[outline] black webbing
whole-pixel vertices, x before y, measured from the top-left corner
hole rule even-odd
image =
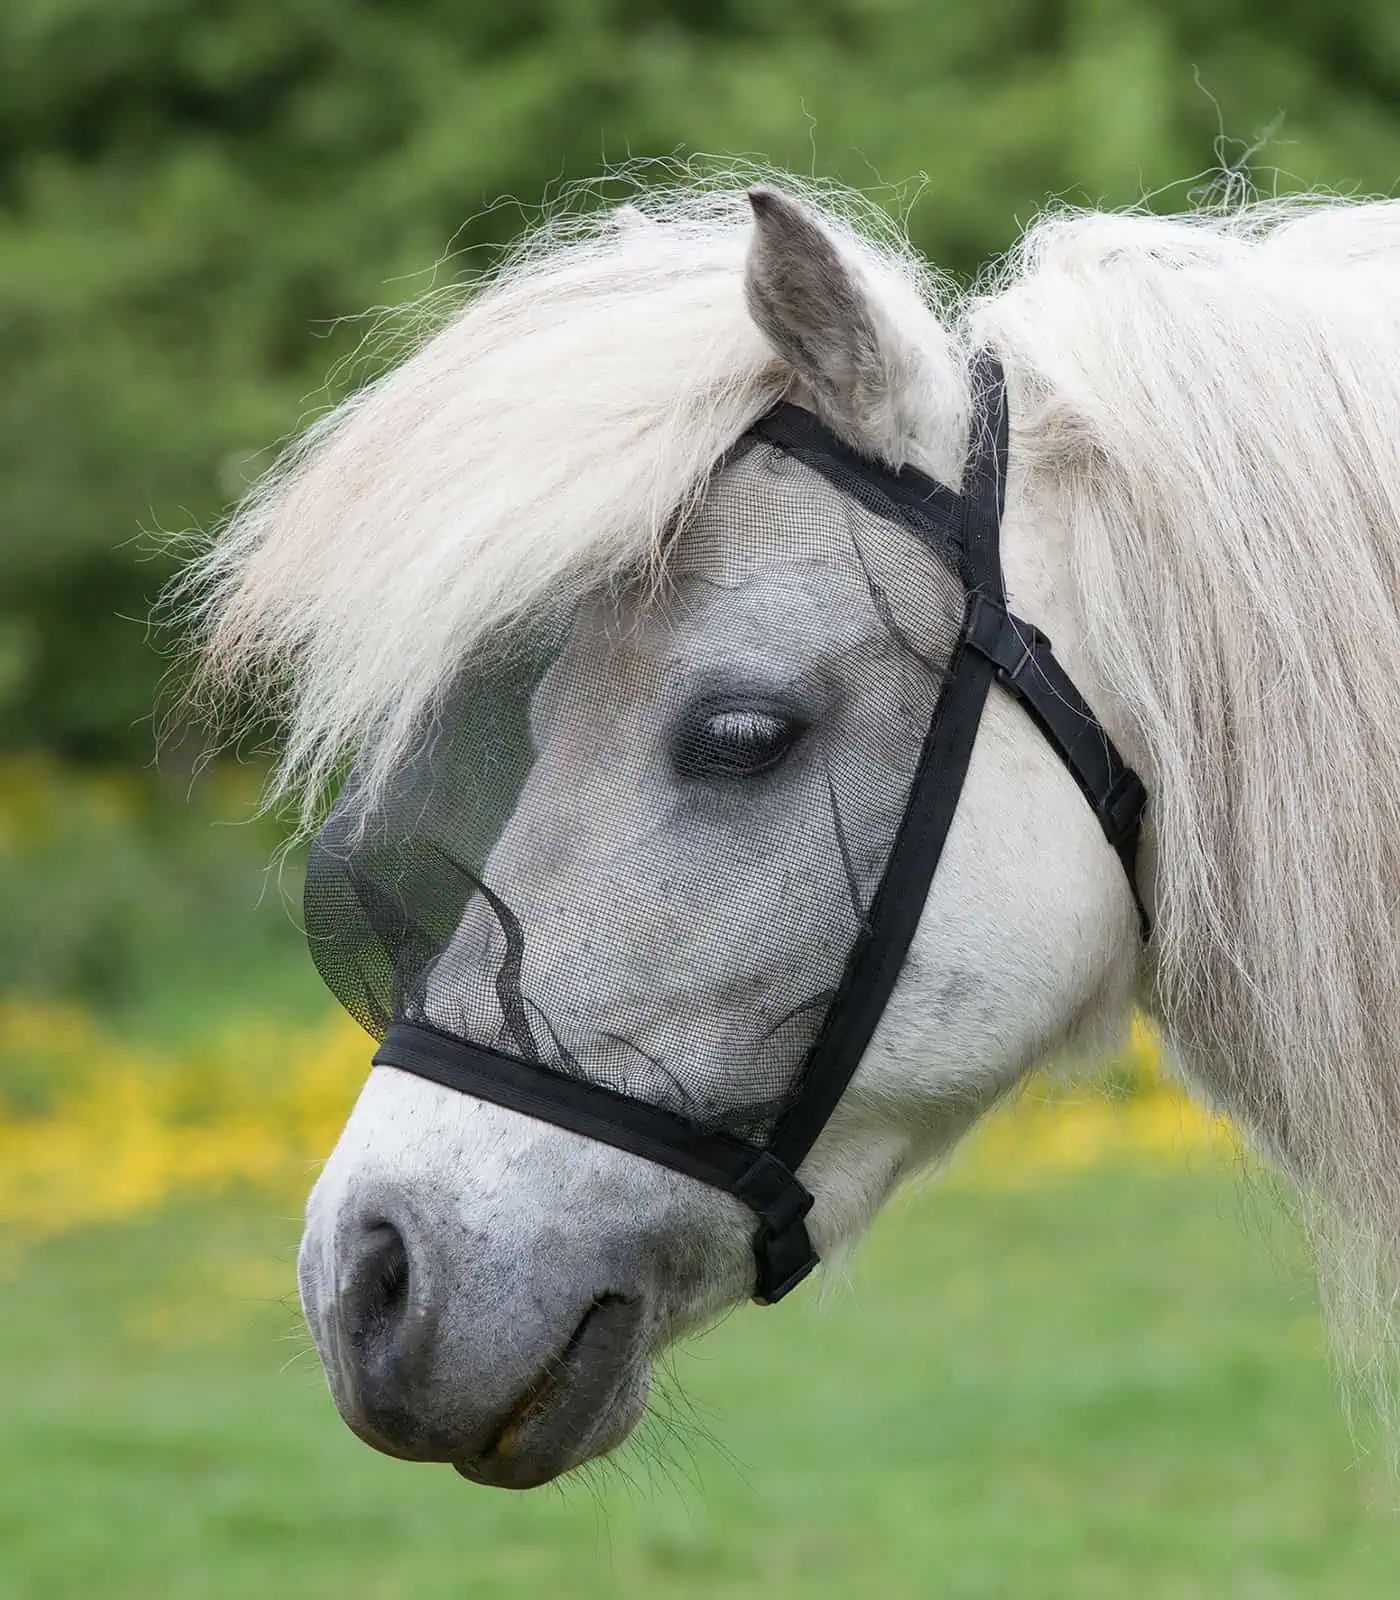
[[[997,356],[984,348],[974,359],[971,376],[971,406],[967,455],[963,476],[961,545],[965,578],[970,592],[984,594],[1004,605],[1005,597],[1000,548],[1000,529],[1005,500],[1009,447],[1009,424],[1003,369]]]
[[[862,1058],[888,1002],[915,934],[959,799],[993,674],[992,663],[963,645],[955,656],[915,773],[905,814],[863,930],[836,998],[806,1060],[797,1089],[767,1146],[790,1169],[796,1172],[827,1123]],[[966,577],[1001,592],[998,527],[1004,498],[1008,433],[1001,369],[994,356],[985,353],[974,367],[972,416],[962,509],[961,541],[968,560]]]
[[[879,515],[888,513],[880,501],[891,503],[915,517],[915,533],[921,532],[920,523],[940,523],[952,531],[959,527],[963,511],[961,496],[911,465],[896,470],[859,454],[832,435],[814,414],[788,402],[780,402],[748,429],[751,433],[783,448],[800,452],[803,463],[829,479],[843,495],[860,494],[863,486],[879,497],[873,505]]]
[[[1144,940],[1150,936],[1150,923],[1136,880],[1136,863],[1146,792],[1137,774],[1129,768],[1094,713],[1053,654],[1049,639],[991,599],[974,595],[967,626],[967,646],[993,663],[997,681],[1018,699],[1074,777],[1121,862],[1134,897]]]
[[[770,1304],[796,1285],[817,1263],[803,1221],[814,1200],[794,1174],[769,1151],[722,1132],[704,1130],[676,1113],[544,1066],[492,1051],[422,1024],[397,1021],[388,1026],[372,1064],[391,1066],[636,1154],[736,1196],[754,1212],[760,1224],[754,1240],[758,1272],[754,1297]]]
[[[969,471],[963,487],[967,518],[963,543],[971,593],[965,633],[966,647],[991,661],[997,681],[1020,702],[1072,774],[1099,821],[1126,874],[1138,914],[1143,940],[1150,938],[1151,924],[1137,883],[1136,860],[1147,793],[1053,653],[1049,638],[1008,611],[998,535],[1004,506],[1008,421],[1003,373],[996,356],[984,350],[973,365],[973,429],[980,424],[998,437],[991,457],[999,464],[996,478],[973,468],[975,440],[969,446]],[[994,490],[998,498],[993,519],[986,500]]]

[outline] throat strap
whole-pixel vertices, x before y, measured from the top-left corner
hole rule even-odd
[[[1129,768],[1098,719],[1054,655],[1050,640],[1032,625],[1014,616],[999,600],[975,593],[970,599],[965,646],[991,662],[997,682],[1020,702],[1080,787],[1124,869],[1137,908],[1143,940],[1149,938],[1152,926],[1137,883],[1136,862],[1147,792],[1135,772]]]

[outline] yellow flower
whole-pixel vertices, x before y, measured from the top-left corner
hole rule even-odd
[[[257,1024],[228,1030],[182,1056],[139,1051],[108,1038],[92,1017],[73,1007],[0,1002],[0,1224],[29,1238],[91,1222],[124,1218],[181,1193],[213,1192],[241,1182],[295,1197],[304,1188],[308,1164],[327,1155],[365,1074],[371,1042],[349,1019],[336,1018],[316,1030],[290,1036]],[[31,1066],[37,1058],[52,1072],[53,1093],[38,1116],[5,1112],[5,1063]]]
[[[339,1012],[317,1028],[291,1033],[255,1019],[222,1030],[179,1054],[134,1048],[110,1037],[95,1017],[75,1007],[0,1001],[0,1229],[26,1240],[98,1221],[123,1219],[183,1194],[213,1193],[240,1183],[298,1202],[316,1165],[329,1153],[366,1072],[372,1041]],[[1158,1044],[1145,1024],[1136,1023],[1124,1052],[1105,1069],[1112,1093],[1033,1084],[980,1131],[952,1167],[951,1181],[976,1187],[1022,1186],[1105,1163],[1177,1162],[1193,1151],[1224,1152],[1234,1148],[1228,1124],[1194,1107],[1161,1074]],[[7,1064],[32,1077],[37,1064],[48,1086],[39,1110],[9,1104],[5,1093]]]

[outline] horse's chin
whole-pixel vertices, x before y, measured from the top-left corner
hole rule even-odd
[[[629,1360],[622,1369],[608,1374],[566,1357],[558,1371],[545,1380],[543,1387],[529,1394],[490,1446],[477,1456],[452,1462],[456,1471],[471,1483],[519,1491],[539,1487],[590,1461],[605,1455],[625,1441],[645,1413],[650,1384],[650,1362],[642,1356]]]

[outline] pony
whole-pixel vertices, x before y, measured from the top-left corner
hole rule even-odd
[[[986,348],[1004,365],[1012,419],[1002,554],[1012,604],[1045,632],[1150,796],[1137,874],[1153,927],[1145,945],[1122,871],[1069,776],[1011,700],[992,692],[944,855],[899,982],[858,1072],[801,1172],[822,1257],[851,1245],[898,1183],[944,1158],[962,1133],[1038,1065],[1107,1045],[1138,1007],[1153,1019],[1193,1094],[1228,1115],[1299,1190],[1340,1351],[1383,1386],[1400,1250],[1400,974],[1394,924],[1400,872],[1400,203],[1307,197],[1204,208],[1182,215],[1056,210],[1036,220],[996,270],[961,292],[918,257],[897,227],[860,196],[778,175],[641,186],[634,205],[547,220],[475,284],[407,357],[307,430],[195,560],[179,589],[211,686],[273,710],[287,733],[272,792],[294,797],[308,826],[351,759],[355,805],[371,808],[420,754],[464,664],[499,653],[528,619],[612,595],[654,627],[698,540],[743,565],[743,483],[716,463],[782,397],[810,411],[857,453],[958,486],[968,448],[971,361]],[[626,1152],[381,1065],[373,1070],[308,1201],[298,1268],[303,1306],[335,1403],[349,1426],[377,1449],[517,1489],[547,1481],[618,1445],[644,1412],[651,1364],[669,1344],[745,1299],[751,1286],[750,1218],[732,1198]],[[531,802],[585,838],[648,805],[646,764],[598,789],[598,764],[648,736],[644,703],[606,734],[539,751]],[[703,985],[715,988],[773,933],[773,907],[728,905],[707,889],[695,917],[727,917],[739,934],[709,943]],[[781,652],[796,596],[777,584],[764,606],[708,640],[714,651]],[[626,948],[625,917],[588,913],[589,947]],[[554,887],[594,900],[587,846]],[[790,882],[830,872],[829,862],[793,838]],[[466,962],[477,936],[465,923],[447,958]],[[820,609],[802,648],[822,657]],[[656,825],[635,828],[636,853],[655,847]],[[569,648],[607,649],[598,629]]]

